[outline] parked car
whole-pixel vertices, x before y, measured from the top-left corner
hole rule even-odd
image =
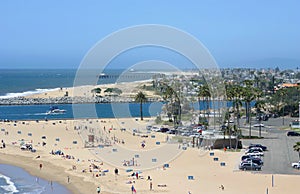
[[[296,163],[292,163],[292,167],[295,168],[300,169],[300,161]]]
[[[264,156],[264,153],[263,152],[255,151],[254,152],[248,153],[245,155],[254,156],[260,156],[258,157],[263,156]]]
[[[239,167],[239,169],[244,170],[261,170],[261,166],[256,164],[257,163],[251,163],[243,162],[245,163],[241,163]]]
[[[267,149],[267,147],[260,144],[250,144],[248,148],[249,149],[253,147],[258,147],[262,149],[264,151],[268,150]]]
[[[256,151],[259,152],[263,152],[263,150],[261,148],[257,147],[253,147],[248,149],[244,152],[247,153],[252,153]]]
[[[241,161],[242,161],[248,158],[252,158],[251,157],[250,155],[244,155],[241,157]]]
[[[153,126],[151,129],[151,131],[157,132],[161,129],[160,128]]]
[[[250,157],[251,158],[247,158],[242,161],[242,162],[255,163],[262,166],[264,164],[262,160],[260,158]]]
[[[165,133],[169,131],[169,129],[167,128],[160,128],[160,130],[159,131],[163,133]]]
[[[248,158],[260,158],[260,156],[252,156],[248,155],[244,155],[241,157],[241,161],[242,161]]]
[[[287,136],[300,136],[300,133],[293,131],[289,131],[288,133],[287,131]]]
[[[172,129],[166,132],[168,134],[176,134],[176,130],[174,129]]]
[[[264,127],[264,124],[260,123],[256,123],[258,124],[255,124],[252,126],[257,127]]]

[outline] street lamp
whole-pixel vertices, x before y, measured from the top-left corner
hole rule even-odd
[[[299,110],[298,117],[299,115],[298,122],[298,127],[300,130],[300,101],[299,103]]]

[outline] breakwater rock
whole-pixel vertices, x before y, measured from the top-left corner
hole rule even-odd
[[[0,105],[24,105],[53,104],[77,104],[98,103],[119,103],[117,102],[123,103],[127,103],[134,102],[134,99],[129,97],[66,97],[46,98],[32,98],[20,97],[16,97],[14,98],[10,98],[0,99]],[[153,98],[149,98],[148,101],[161,101],[161,99]]]

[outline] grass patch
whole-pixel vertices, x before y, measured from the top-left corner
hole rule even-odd
[[[230,152],[241,152],[241,149],[237,149],[231,148],[233,149],[228,149],[225,151]]]

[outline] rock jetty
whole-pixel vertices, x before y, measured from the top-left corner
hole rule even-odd
[[[0,99],[0,105],[28,105],[49,104],[77,104],[98,103],[116,103],[120,102],[121,103],[125,103],[134,102],[134,98],[114,97],[65,97],[45,98],[30,98],[20,97],[16,97],[14,98],[10,98]],[[149,98],[148,101],[161,101],[161,99],[151,98]]]

